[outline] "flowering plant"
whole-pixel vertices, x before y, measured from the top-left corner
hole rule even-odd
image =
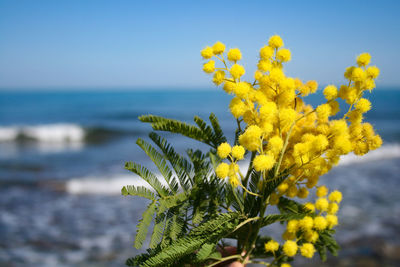
[[[237,122],[235,140],[229,145],[214,114],[209,115],[210,125],[198,117],[194,117],[195,125],[152,115],[140,116],[140,120],[151,124],[154,130],[178,133],[211,146],[207,154],[199,150],[187,150],[187,157],[178,154],[166,140],[153,131],[149,136],[159,150],[140,138],[137,143],[155,163],[165,182],[160,181],[158,177],[143,166],[128,162],[126,168],[142,177],[154,190],[139,186],[124,186],[121,194],[146,197],[150,203],[138,225],[135,247],[140,248],[145,240],[149,227],[154,217],[154,224],[147,252],[127,260],[127,266],[213,266],[233,260],[248,263],[287,267],[297,254],[311,259],[316,251],[324,261],[328,250],[335,256],[339,247],[333,237],[338,220],[336,214],[343,195],[337,190],[330,191],[326,186],[319,184],[319,178],[339,162],[341,156],[352,152],[357,155],[362,155],[381,146],[382,142],[370,123],[363,123],[363,114],[371,109],[371,102],[362,96],[373,89],[380,69],[369,65],[370,56],[367,52],[358,56],[356,66],[348,67],[344,73],[347,83],[338,89],[333,85],[326,86],[323,91],[326,101],[315,108],[305,103],[305,97],[317,91],[318,85],[316,81],[303,82],[299,79],[286,76],[283,70],[283,64],[291,60],[291,52],[283,46],[283,40],[277,35],[270,37],[267,45],[260,49],[260,56],[253,82],[244,81],[245,68],[238,64],[242,56],[238,48],[231,49],[225,54],[225,45],[219,42],[201,51],[202,57],[208,61],[202,66],[205,72],[213,75],[213,82],[233,97],[228,108]],[[277,222],[285,224],[281,242],[260,234],[260,229]],[[234,240],[237,253],[227,256],[224,250],[227,240]],[[310,193],[315,187],[316,199],[308,202],[304,201]],[[341,113],[339,101],[347,103],[346,111]],[[249,165],[244,169],[239,168],[239,161]],[[216,67],[215,59],[221,63],[221,67]],[[266,208],[276,206],[272,213]]]

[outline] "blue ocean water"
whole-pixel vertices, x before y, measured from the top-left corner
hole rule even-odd
[[[137,138],[145,138],[151,129],[148,125],[140,122],[137,117],[143,114],[155,114],[191,122],[195,114],[205,119],[214,111],[228,137],[232,139],[235,125],[228,111],[230,96],[216,89],[197,91],[172,91],[164,90],[142,91],[122,91],[80,92],[76,91],[38,92],[0,92],[0,266],[18,266],[28,262],[31,266],[101,266],[120,265],[126,257],[138,253],[131,246],[137,221],[146,201],[120,197],[119,192],[121,185],[139,183],[137,179],[123,169],[124,161],[133,161],[145,164],[152,168],[146,156],[135,144]],[[322,181],[333,187],[344,191],[344,207],[341,211],[342,221],[339,239],[344,242],[349,239],[370,234],[383,236],[389,242],[399,238],[400,208],[400,195],[397,189],[400,185],[400,90],[387,90],[378,87],[369,97],[374,107],[366,116],[366,120],[372,123],[384,140],[384,147],[361,159],[349,156]],[[189,147],[204,148],[199,143],[169,134],[168,139],[182,152]],[[314,105],[322,101],[321,93],[305,99]]]

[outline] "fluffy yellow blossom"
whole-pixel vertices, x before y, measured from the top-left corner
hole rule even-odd
[[[352,75],[352,73],[355,68],[354,66],[349,66],[351,67],[347,67],[345,72],[344,75],[345,78],[350,80]]]
[[[287,256],[291,257],[297,254],[298,246],[296,242],[294,241],[289,240],[285,242],[283,246],[283,251]]]
[[[335,137],[333,140],[333,148],[338,152],[343,155],[347,154],[351,151],[352,147],[352,144],[348,136],[340,135],[342,136]]]
[[[318,87],[318,83],[314,80],[311,80],[307,82],[306,85],[306,87],[307,85],[311,93],[315,93],[317,91]]]
[[[371,108],[371,103],[368,99],[362,98],[356,103],[355,108],[361,112],[362,113],[364,113],[370,110]]]
[[[244,114],[246,110],[246,106],[240,98],[236,97],[232,99],[229,106],[231,112],[235,118],[238,118]]]
[[[254,74],[254,79],[256,80],[258,80],[263,76],[262,72],[261,72],[258,70],[256,70]]]
[[[239,185],[239,181],[237,176],[236,175],[234,176],[229,176],[229,182],[233,187],[237,187]]]
[[[291,185],[293,186],[290,186],[286,192],[286,194],[288,197],[293,198],[297,196],[298,192],[298,190],[296,186],[295,185]]]
[[[253,162],[254,168],[257,171],[265,171],[269,170],[273,167],[275,163],[275,159],[272,156],[268,155],[259,155],[255,157]]]
[[[272,193],[269,198],[269,203],[272,205],[277,205],[279,202],[279,195],[275,194],[277,193]]]
[[[329,144],[329,142],[326,136],[321,134],[319,134],[312,139],[314,140],[311,140],[312,144],[314,150],[318,151],[322,151],[326,149],[326,148]]]
[[[294,122],[297,116],[297,112],[293,109],[289,108],[285,108],[281,110],[280,109],[279,116],[280,124],[282,128],[282,130],[288,130],[289,128]]]
[[[213,73],[215,70],[215,61],[211,60],[210,61],[204,64],[203,67],[203,71],[207,73]]]
[[[258,70],[262,72],[266,72],[271,70],[272,66],[271,62],[268,60],[260,60],[257,65]]]
[[[236,83],[232,80],[234,79],[226,79],[225,83],[224,81],[223,89],[226,93],[231,94],[233,91],[236,85]]]
[[[285,182],[281,183],[277,188],[278,192],[282,194],[286,192],[289,187],[289,184]]]
[[[372,67],[368,67],[366,71],[368,77],[372,79],[376,79],[379,76],[380,72],[379,68],[378,68],[375,66],[370,66]]]
[[[291,240],[296,238],[296,234],[295,233],[291,233],[287,231],[285,231],[282,235],[282,239],[285,240]]]
[[[269,77],[272,82],[278,83],[282,81],[285,77],[285,76],[282,70],[278,68],[274,68],[270,70],[270,72]]]
[[[361,81],[365,78],[365,74],[364,70],[358,67],[357,67],[353,69],[351,76],[351,80],[356,81]]]
[[[283,62],[287,62],[291,60],[291,53],[289,49],[287,49],[283,48],[278,51],[276,56],[278,60],[282,61]]]
[[[323,122],[327,121],[329,116],[331,115],[331,109],[330,105],[326,104],[322,104],[316,108],[316,112],[319,120],[321,120]]]
[[[270,119],[274,117],[276,115],[277,111],[277,106],[275,102],[269,101],[268,100],[260,109],[260,115],[266,119]]]
[[[319,236],[319,235],[316,231],[308,230],[310,231],[305,231],[303,235],[304,239],[308,242],[314,243],[318,240]]]
[[[235,62],[241,59],[242,57],[241,51],[237,48],[234,48],[229,50],[227,56],[228,60]]]
[[[217,85],[221,85],[219,84],[223,83],[225,76],[225,72],[223,71],[219,71],[215,72],[215,73],[213,77],[213,83]]]
[[[279,35],[275,35],[271,37],[270,38],[268,42],[269,46],[273,48],[279,48],[283,46],[284,45],[283,41]]]
[[[272,153],[276,155],[279,154],[279,153],[283,147],[283,144],[284,142],[280,136],[276,135],[268,140],[268,144],[267,149],[272,152]]]
[[[331,100],[336,98],[338,93],[337,87],[333,85],[330,85],[326,86],[323,92],[325,97],[327,100]]]
[[[258,149],[261,143],[261,139],[260,139],[262,132],[261,128],[255,125],[250,125],[243,134],[239,136],[239,143],[248,150],[250,151],[254,151]]]
[[[218,165],[215,171],[217,176],[217,177],[223,179],[227,177],[229,172],[229,165],[226,163],[222,163]]]
[[[239,170],[239,165],[237,163],[233,162],[229,165],[230,169],[230,173],[227,175],[230,176],[236,175],[236,174]]]
[[[316,210],[317,209],[321,211],[327,211],[329,204],[328,200],[325,198],[319,198],[315,203]]]
[[[306,85],[302,85],[300,86],[299,86],[298,90],[302,97],[303,95],[303,97],[309,95],[310,93],[310,88]]]
[[[264,47],[260,49],[260,58],[266,60],[270,59],[273,56],[274,52],[273,48],[269,46],[264,46]]]
[[[279,266],[281,267],[291,267],[291,265],[287,263],[284,263]]]
[[[332,100],[330,101],[328,102],[330,103],[328,103],[331,108],[331,115],[334,116],[340,111],[340,107],[338,101]]]
[[[212,50],[213,48],[213,53],[216,55],[222,54],[225,50],[225,46],[224,44],[220,42],[217,42],[213,45]]]
[[[313,212],[315,211],[315,207],[313,203],[308,203],[310,202],[304,204],[304,206],[305,208]]]
[[[231,152],[233,157],[238,160],[242,160],[244,157],[245,151],[244,147],[240,146],[241,145],[236,145],[232,147],[232,152]]]
[[[297,232],[299,228],[298,221],[296,220],[292,220],[288,221],[287,225],[286,230],[291,233],[295,233]]]
[[[266,252],[274,252],[278,250],[279,248],[279,243],[273,240],[271,240],[266,243],[265,243],[264,247]]]
[[[328,207],[327,213],[330,214],[336,214],[338,212],[339,208],[338,204],[334,203],[330,203]]]
[[[329,200],[332,202],[340,203],[342,199],[342,193],[339,191],[336,190],[332,192],[329,196]]]
[[[336,136],[342,135],[346,134],[348,129],[346,120],[341,119],[343,120],[335,120],[331,121],[331,127],[330,129],[333,135]]]
[[[377,149],[377,148],[381,147],[381,146],[383,142],[380,136],[378,135],[375,135],[372,139],[370,144],[369,142],[369,146],[371,150]]]
[[[327,225],[327,223],[326,219],[322,216],[318,216],[314,218],[314,228],[317,230],[322,230],[326,229]]]
[[[333,215],[328,215],[326,216],[327,226],[328,228],[332,228],[338,224],[338,221],[337,216]]]
[[[319,197],[323,197],[327,195],[328,193],[328,188],[325,186],[320,186],[317,188],[316,195]]]
[[[373,79],[369,78],[364,81],[364,86],[366,90],[370,90],[370,91],[376,87],[375,81]]]
[[[230,69],[230,73],[234,79],[238,79],[245,74],[245,70],[244,67],[238,64],[234,64]]]
[[[226,142],[221,144],[220,144],[217,149],[217,153],[219,157],[223,159],[227,157],[231,152],[231,146],[227,143]]]
[[[202,51],[201,49],[201,56],[205,59],[209,59],[214,55],[213,53],[213,49],[210,47],[209,46],[205,47]]]
[[[250,84],[249,84],[246,82],[240,82],[238,83],[237,83],[234,89],[234,93],[239,97],[242,98],[246,98],[246,97],[250,90],[251,89]]]
[[[309,216],[305,216],[303,219],[299,220],[299,227],[304,230],[308,230],[312,229],[314,222],[313,223],[313,218]]]
[[[370,63],[371,57],[369,53],[362,53],[364,54],[360,54],[357,58],[357,63],[360,67],[368,65]]]
[[[309,243],[304,243],[300,248],[301,255],[304,257],[308,258],[312,258],[316,250],[315,249],[313,244]]]
[[[297,197],[302,198],[307,198],[309,194],[309,190],[308,192],[307,188],[303,187],[299,189],[297,195]]]

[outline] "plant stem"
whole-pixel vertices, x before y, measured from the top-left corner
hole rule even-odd
[[[285,139],[285,140],[280,156],[278,163],[275,170],[274,177],[275,178],[278,174],[283,158],[285,152],[288,144],[289,138],[295,124],[296,123],[293,123],[290,128]]]
[[[244,264],[249,263],[259,264],[261,265],[270,266],[270,263],[258,260],[249,260],[244,262],[246,263]]]
[[[250,234],[252,234],[253,235],[250,244],[250,246],[248,246],[244,258],[245,259],[249,256],[250,256],[255,246],[256,241],[258,236],[258,234],[261,228],[264,215],[268,205],[267,204],[265,200],[265,196],[264,193],[262,195],[261,207],[259,219],[256,227],[254,232]],[[265,184],[263,184],[262,192],[264,192],[265,187]]]
[[[207,267],[211,267],[228,260],[241,258],[242,256],[238,254],[237,255],[233,255],[219,259],[218,261],[213,263],[209,265],[207,265]]]

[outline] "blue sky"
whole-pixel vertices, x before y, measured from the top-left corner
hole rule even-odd
[[[272,34],[282,35],[286,47],[292,50],[292,61],[287,64],[286,74],[304,79],[316,79],[320,84],[341,83],[345,67],[353,64],[357,55],[363,52],[371,52],[373,64],[381,68],[381,75],[378,81],[379,86],[400,86],[400,76],[397,70],[400,59],[400,1],[196,1],[62,1],[30,1],[0,0],[0,88],[7,89],[145,88],[209,88],[213,86],[208,76],[201,71],[202,61],[199,52],[204,46],[213,44],[217,40],[224,42],[228,46],[241,48],[244,58],[243,63],[250,78],[255,68],[259,48],[263,46]]]

